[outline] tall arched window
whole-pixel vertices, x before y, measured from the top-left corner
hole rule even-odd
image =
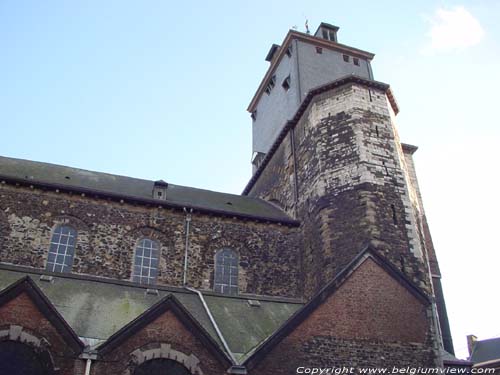
[[[238,254],[234,251],[228,248],[224,248],[217,252],[215,258],[215,271],[214,290],[220,293],[234,295],[238,294]]]
[[[143,284],[152,284],[156,283],[159,255],[159,246],[158,242],[148,238],[143,238],[137,244],[135,253],[133,273],[133,281]]]
[[[54,231],[51,239],[47,262],[46,269],[52,272],[71,272],[73,261],[76,241],[77,233],[75,229],[69,226],[59,225],[61,226],[56,227]]]

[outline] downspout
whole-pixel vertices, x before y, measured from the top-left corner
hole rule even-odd
[[[187,270],[189,247],[189,234],[192,210],[191,208],[189,212],[184,207],[184,211],[186,214],[186,226],[185,249],[184,268],[183,285],[185,289],[192,292],[197,294],[207,315],[219,338],[222,343],[224,348],[230,359],[232,366],[229,373],[245,374],[246,370],[240,366],[238,366],[237,362],[218,326],[203,296],[201,292],[195,288],[187,286]],[[232,372],[234,370],[237,372]]]
[[[89,358],[87,358],[85,370],[85,375],[90,375],[91,366],[92,360]]]
[[[186,232],[185,239],[185,251],[184,260],[183,281],[183,285],[186,286],[187,284],[187,276],[188,260],[189,238],[191,215],[194,209],[190,209],[188,213],[186,207],[184,207],[184,211],[186,215],[185,222],[186,223],[185,228]]]
[[[197,294],[216,332],[219,338],[223,345],[225,350],[229,356],[233,365],[237,365],[237,362],[231,351],[218,326],[205,300],[201,292],[194,288],[185,285],[184,288],[188,290]]]

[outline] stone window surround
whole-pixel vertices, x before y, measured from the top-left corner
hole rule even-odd
[[[128,368],[121,375],[129,375],[133,374],[136,367],[147,361],[155,359],[171,359],[181,364],[189,370],[194,375],[204,375],[199,365],[200,360],[193,354],[188,355],[182,352],[176,350],[171,347],[171,344],[165,343],[157,343],[157,348],[149,349],[145,349],[139,348],[130,353],[129,357],[130,359]]]

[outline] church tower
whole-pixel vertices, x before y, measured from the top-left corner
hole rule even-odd
[[[401,143],[396,129],[395,118],[399,109],[389,85],[374,80],[370,63],[374,54],[339,43],[337,37],[338,27],[322,23],[314,35],[290,30],[281,46],[273,45],[266,58],[270,62],[270,66],[248,108],[253,120],[253,176],[245,189],[244,194],[265,199],[277,205],[301,222],[303,241],[301,259],[303,294],[306,299],[311,297],[348,266],[364,247],[371,246],[425,293],[436,298],[436,304],[432,306],[437,340],[449,352],[454,353],[440,282],[439,270],[423,209],[412,157],[417,147]]]

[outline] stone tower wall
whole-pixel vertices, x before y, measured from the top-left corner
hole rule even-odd
[[[249,195],[275,201],[302,222],[304,245],[302,256],[302,275],[306,297],[310,297],[349,263],[369,241],[397,267],[418,285],[430,292],[427,261],[419,221],[417,194],[411,185],[401,145],[398,138],[385,90],[358,82],[350,82],[338,86],[315,96],[295,124],[290,124],[286,133],[249,191]]]

